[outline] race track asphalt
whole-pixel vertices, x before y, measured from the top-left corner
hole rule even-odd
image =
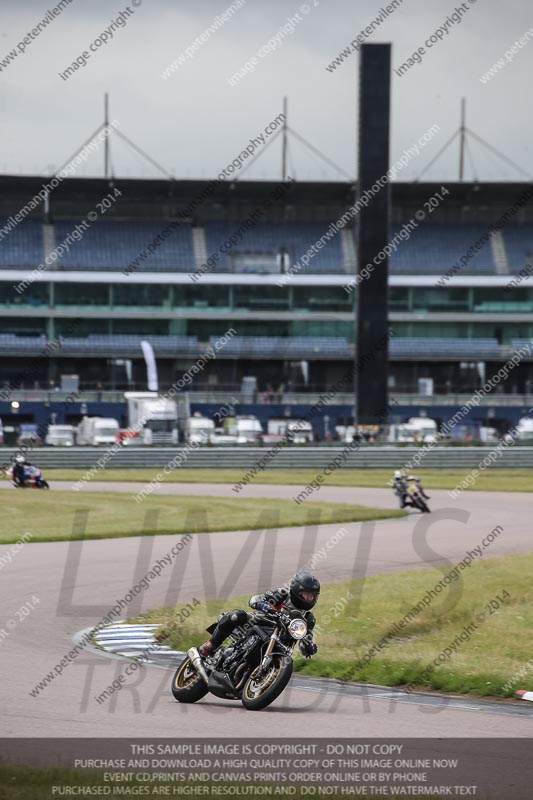
[[[1,735],[46,737],[161,736],[278,736],[453,737],[530,737],[533,732],[533,704],[450,702],[432,704],[397,701],[397,693],[371,689],[366,692],[335,682],[295,676],[290,688],[268,711],[252,713],[238,704],[209,698],[190,708],[175,703],[169,692],[171,672],[153,667],[141,668],[111,700],[99,705],[95,699],[126,667],[125,659],[105,657],[91,650],[82,653],[33,698],[31,690],[72,648],[75,634],[97,623],[176,542],[174,535],[79,542],[27,543],[0,572],[1,632],[0,651],[3,678],[0,684]],[[407,518],[270,531],[199,534],[120,616],[124,618],[164,604],[249,593],[283,582],[293,571],[323,547],[326,553],[315,569],[324,584],[355,576],[437,565],[460,560],[499,524],[504,530],[484,551],[483,558],[531,550],[531,494],[466,492],[453,502],[445,491],[431,491],[432,515],[410,514]],[[394,508],[395,500],[390,490],[324,487],[312,498]],[[219,484],[165,484],[161,493],[235,496],[230,487]],[[290,498],[301,490],[294,486],[259,485],[247,488],[241,496]],[[87,485],[87,491],[138,491],[143,485],[95,483]],[[27,603],[35,606],[20,622],[18,612]],[[13,546],[1,545],[0,557]],[[9,628],[6,621],[15,620],[17,624]],[[56,482],[53,488],[69,488]],[[341,527],[347,534],[335,536]]]

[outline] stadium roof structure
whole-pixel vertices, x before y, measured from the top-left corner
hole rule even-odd
[[[124,193],[120,202],[109,212],[109,217],[116,219],[171,219],[184,211],[203,191],[208,181],[178,180],[67,177],[49,193],[50,214],[58,218],[85,215],[91,203],[97,203],[115,185]],[[450,196],[431,215],[432,222],[490,222],[502,215],[532,183],[528,182],[493,183],[471,182],[446,183]],[[270,213],[277,219],[282,211],[285,221],[331,221],[336,211],[340,215],[356,201],[357,184],[345,182],[294,182],[286,187],[283,203],[274,203]],[[242,181],[219,181],[209,198],[195,207],[194,216],[199,220],[239,220],[252,205],[266,200],[279,183],[275,181]],[[26,206],[50,180],[39,176],[0,175],[0,217],[10,217]],[[391,186],[392,222],[402,221],[422,207],[429,197],[441,188],[442,183],[392,182]],[[517,213],[516,222],[533,222],[533,202]],[[42,201],[27,217],[44,218],[45,205]]]

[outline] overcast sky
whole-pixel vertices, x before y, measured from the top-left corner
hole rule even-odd
[[[124,0],[73,0],[40,35],[0,71],[2,117],[0,167],[1,174],[47,174],[60,166],[103,120],[103,92],[110,92],[111,114],[122,130],[177,178],[213,177],[281,111],[283,94],[289,97],[289,124],[350,175],[355,175],[357,118],[356,101],[358,54],[354,53],[332,73],[325,68],[379,13],[386,0],[308,0],[305,15],[298,0],[249,0],[165,81],[160,75],[233,0],[129,0],[132,13],[107,44],[91,54],[87,64],[64,82],[59,75],[127,8]],[[391,161],[435,123],[441,127],[438,136],[402,171],[401,180],[414,180],[459,126],[460,97],[467,97],[467,125],[523,168],[522,175],[472,141],[470,147],[479,180],[522,180],[533,174],[532,135],[533,18],[531,0],[464,0],[468,9],[461,21],[400,78],[393,73]],[[460,4],[445,0],[405,0],[367,40],[393,44],[393,66],[397,68],[439,28]],[[0,7],[0,63],[38,23],[57,0],[2,0]],[[290,145],[290,174],[301,180],[337,180],[340,176],[293,140]],[[158,177],[158,172],[118,140],[111,143],[114,174],[125,177]],[[301,19],[273,52],[259,60],[254,72],[232,87],[227,81],[298,12]],[[280,176],[281,146],[279,138],[245,175],[252,179],[274,179]],[[425,180],[455,180],[458,174],[458,143],[425,175]],[[479,78],[531,29],[531,40],[485,85]],[[102,175],[103,161],[98,153],[77,175]],[[474,178],[471,161],[467,162],[467,178]]]

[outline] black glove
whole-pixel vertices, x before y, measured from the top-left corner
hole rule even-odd
[[[300,651],[302,655],[308,658],[316,654],[318,650],[317,644],[312,641],[300,641],[299,646]]]
[[[274,607],[272,606],[268,603],[264,601],[259,601],[256,605],[256,609],[263,612],[268,613],[275,611]]]

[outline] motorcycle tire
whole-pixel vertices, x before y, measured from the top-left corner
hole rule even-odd
[[[43,479],[41,483],[40,488],[46,489],[50,489],[50,487],[47,481]]]
[[[244,707],[249,710],[260,710],[268,706],[280,695],[287,685],[292,675],[293,669],[293,663],[292,658],[286,656],[274,655],[272,664],[267,673],[260,681],[259,684],[255,682],[254,675],[258,672],[259,667],[254,670],[246,682],[242,692],[242,696],[241,700]],[[260,689],[261,683],[266,684],[264,689]]]
[[[209,692],[206,683],[194,668],[187,656],[182,662],[176,671],[173,677],[171,687],[172,694],[175,700],[182,703],[192,703],[196,702],[202,698]]]
[[[421,496],[417,496],[419,497],[414,498],[415,507],[416,507],[423,513],[430,513],[430,509],[429,508]]]

